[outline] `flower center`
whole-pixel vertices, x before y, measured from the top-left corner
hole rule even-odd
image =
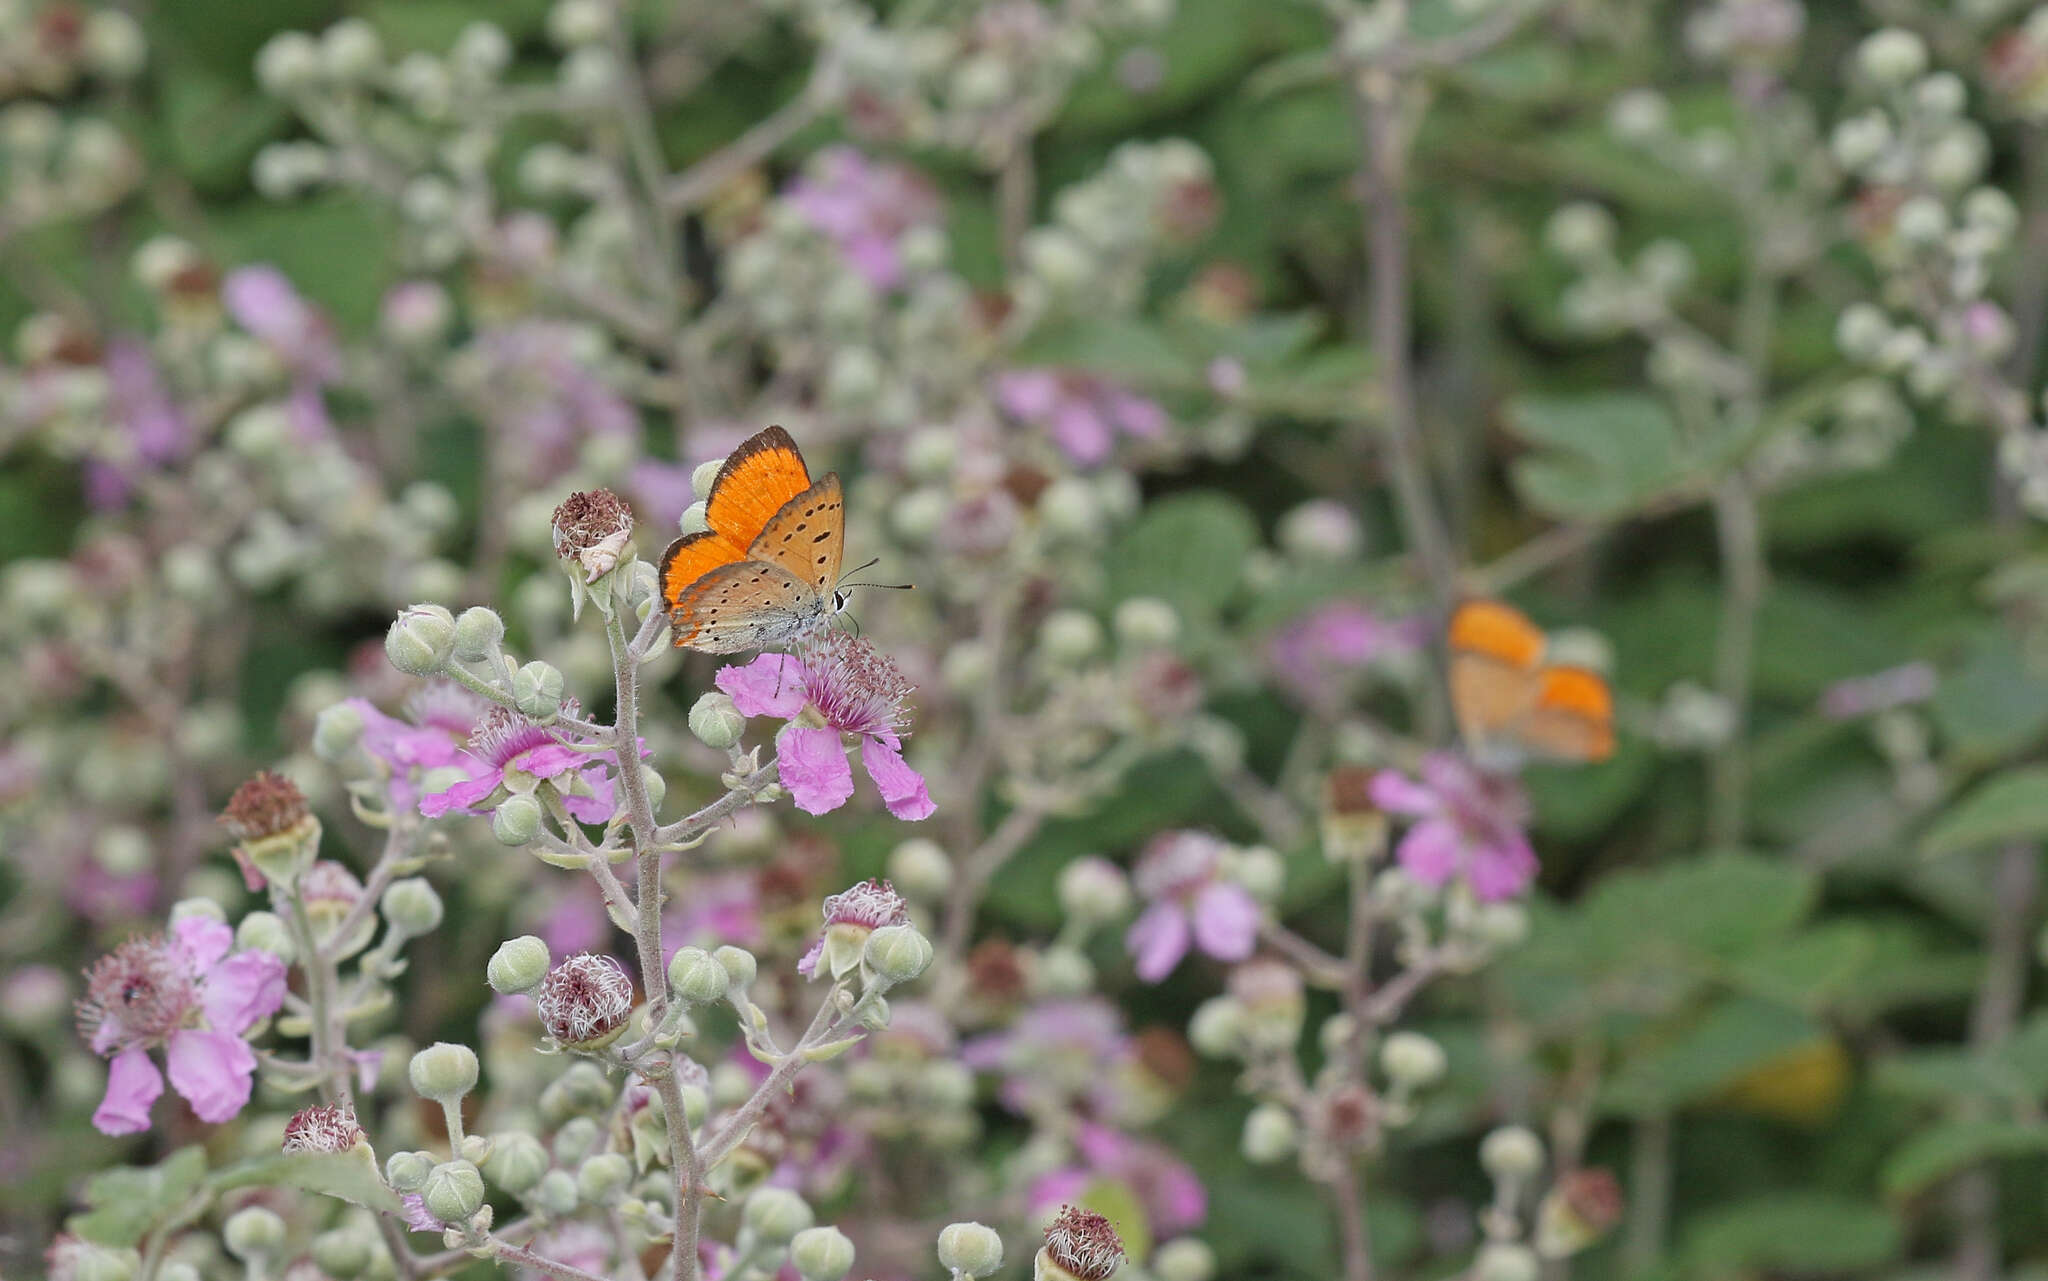
[[[521,754],[534,748],[564,741],[561,736],[549,728],[535,723],[518,713],[504,707],[492,707],[483,714],[469,740],[469,750],[494,768],[501,769]],[[573,710],[570,702],[564,702],[564,710]]]
[[[197,983],[190,955],[158,934],[130,939],[102,958],[87,972],[87,993],[75,1010],[80,1033],[97,1048],[160,1041],[183,1025],[197,1004]]]
[[[878,735],[899,733],[907,718],[902,700],[915,689],[890,659],[871,644],[842,632],[831,631],[800,655],[808,678],[806,686],[807,699],[822,714],[827,726],[849,734]]]

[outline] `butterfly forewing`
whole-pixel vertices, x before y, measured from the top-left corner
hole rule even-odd
[[[829,473],[814,485],[789,500],[769,521],[747,551],[749,559],[772,562],[810,585],[822,605],[839,578],[844,546],[844,501],[838,474]]]
[[[791,437],[781,427],[770,427],[748,439],[730,455],[714,479],[706,504],[706,525],[742,551],[751,545],[774,517],[793,498],[812,487],[806,464]]]

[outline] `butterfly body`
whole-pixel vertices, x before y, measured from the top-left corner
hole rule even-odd
[[[739,446],[719,469],[706,500],[706,529],[678,538],[663,555],[659,582],[676,646],[720,654],[785,645],[826,628],[845,600],[836,590],[844,547],[844,495],[836,472],[813,482],[795,442],[780,427],[770,427]]]
[[[1588,763],[1606,759],[1614,749],[1612,694],[1605,677],[1587,667],[1546,661],[1549,644],[1542,630],[1518,610],[1497,600],[1467,600],[1453,612],[1447,636],[1450,693],[1460,730],[1474,754],[1483,760],[1515,762],[1530,756],[1557,761]]]

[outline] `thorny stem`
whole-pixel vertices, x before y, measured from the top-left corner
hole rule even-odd
[[[1342,1275],[1346,1281],[1372,1281],[1373,1270],[1363,1188],[1354,1162],[1347,1156],[1339,1162],[1338,1171],[1329,1186],[1339,1225],[1342,1256]]]
[[[608,1281],[607,1278],[538,1254],[528,1248],[494,1239],[490,1244],[493,1257],[551,1275],[566,1278],[570,1281]]]
[[[775,1094],[787,1088],[806,1062],[804,1051],[828,1039],[838,1028],[832,1017],[839,989],[835,987],[821,1004],[805,1034],[776,1065],[770,1074],[704,1147],[702,1158],[705,1170],[714,1169],[745,1137]]]

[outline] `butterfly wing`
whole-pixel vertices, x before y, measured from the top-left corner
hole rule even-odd
[[[1464,602],[1453,614],[1447,636],[1449,655],[1448,677],[1454,713],[1462,734],[1475,745],[1486,742],[1525,717],[1540,693],[1540,663],[1545,644],[1543,633],[1521,612],[1498,601],[1481,599]]]
[[[793,440],[781,427],[770,427],[745,441],[731,453],[716,474],[706,501],[706,529],[675,540],[665,552],[659,573],[663,599],[676,623],[677,645],[696,620],[678,615],[692,586],[713,570],[748,560],[748,549],[775,515],[794,497],[812,488],[807,467]]]
[[[686,588],[671,613],[675,645],[715,654],[728,654],[778,645],[823,621],[826,610],[816,590],[777,563],[749,559],[711,569]]]
[[[1584,667],[1561,665],[1545,668],[1537,675],[1538,690],[1528,710],[1511,727],[1512,736],[1529,751],[1548,759],[1576,763],[1591,763],[1606,760],[1614,751],[1612,692],[1604,676]]]
[[[748,549],[749,559],[774,563],[811,587],[821,605],[827,601],[839,578],[844,546],[844,499],[838,474],[830,473],[778,509]]]

